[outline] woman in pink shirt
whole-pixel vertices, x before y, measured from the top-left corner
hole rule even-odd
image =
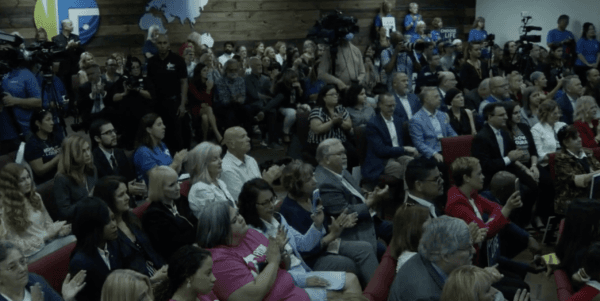
[[[207,205],[200,214],[199,218],[197,239],[198,245],[211,250],[213,263],[213,270],[217,280],[214,285],[213,291],[219,300],[237,301],[256,300],[274,301],[281,300],[306,301],[310,300],[306,291],[294,285],[293,278],[283,267],[289,264],[289,256],[284,251],[285,241],[280,242],[274,238],[267,238],[256,230],[249,229],[239,212],[225,203],[220,202]]]

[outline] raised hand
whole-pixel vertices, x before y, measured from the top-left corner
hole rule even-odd
[[[68,274],[63,282],[61,292],[63,297],[65,301],[74,301],[77,294],[84,288],[86,284],[85,280],[86,276],[86,271],[81,269],[71,280],[71,273]]]

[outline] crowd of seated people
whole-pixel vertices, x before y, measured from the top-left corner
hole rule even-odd
[[[192,32],[178,51],[171,50],[169,37],[152,25],[139,58],[116,52],[102,62],[83,49],[69,19],[61,22],[61,32],[51,40],[66,53],[54,63],[53,83],[65,98],[44,95],[47,87],[32,72],[40,67],[22,62],[3,78],[4,97],[0,109],[0,155],[16,155],[16,162],[0,166],[0,300],[57,300],[409,300],[457,300],[529,299],[526,272],[540,272],[536,265],[514,264],[515,253],[528,249],[537,254],[541,251],[533,234],[548,231],[552,215],[565,219],[565,234],[555,249],[561,265],[586,299],[598,291],[597,201],[587,200],[600,167],[592,149],[599,147],[600,50],[593,25],[585,22],[580,40],[567,30],[569,16],[560,16],[545,45],[537,44],[519,56],[520,41],[507,41],[502,47],[490,44],[484,18],[477,17],[466,41],[443,39],[441,18],[423,19],[417,3],[410,3],[406,15],[398,15],[391,2],[384,1],[373,25],[378,36],[362,52],[350,37],[340,42],[335,61],[328,45],[307,39],[302,46],[279,40],[276,44],[224,42],[222,54],[202,44],[198,33]],[[34,261],[70,244],[74,245],[61,295],[41,277],[27,272],[27,260]],[[455,137],[473,139],[463,158],[447,157],[442,143]],[[292,157],[287,164],[261,166],[250,151],[267,147],[269,159]],[[485,246],[500,239],[499,266],[492,265]],[[68,131],[63,114],[74,114],[83,119]],[[48,39],[44,29],[36,30],[36,44]],[[138,218],[131,209],[147,206]],[[390,212],[381,209],[390,202],[397,206]],[[398,16],[395,32],[387,24]],[[1,45],[8,51],[17,51],[14,45]],[[593,239],[580,240],[581,232]],[[288,195],[282,199],[279,187]]]

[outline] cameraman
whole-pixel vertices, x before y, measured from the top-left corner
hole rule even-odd
[[[390,46],[382,51],[381,56],[381,64],[383,67],[387,76],[387,81],[388,91],[393,91],[392,87],[394,75],[400,72],[405,73],[408,77],[409,81],[408,86],[408,91],[412,91],[413,85],[412,81],[413,67],[413,61],[408,54],[409,49],[407,47],[402,34],[398,32],[392,32],[390,35]]]
[[[318,78],[322,80],[326,83],[336,85],[338,89],[342,90],[351,85],[352,82],[361,82],[365,76],[366,72],[363,61],[363,57],[361,51],[349,41],[355,36],[350,33],[340,41],[335,62],[335,74],[331,74],[332,72],[331,64],[332,63],[330,50],[323,53],[319,67]]]
[[[123,146],[127,149],[133,149],[137,128],[142,117],[145,115],[154,111],[154,100],[155,90],[148,77],[142,77],[141,69],[142,65],[141,61],[136,57],[131,57],[128,61],[125,70],[125,75],[115,82],[113,86],[113,101],[119,115],[114,121],[122,134],[121,138],[124,143]]]
[[[41,91],[37,81],[32,72],[23,66],[18,65],[18,58],[19,54],[17,49],[11,45],[5,44],[0,46],[0,57],[5,58],[11,69],[4,77],[2,81],[3,97],[1,95],[0,110],[0,155],[12,152],[17,150],[21,141],[28,137],[29,133],[29,124],[32,110],[42,106]]]
[[[561,15],[558,19],[557,24],[558,22],[558,27],[555,29],[549,31],[547,35],[547,44],[549,48],[554,46],[563,45],[563,58],[567,58],[567,46],[574,46],[575,41],[575,37],[573,33],[566,29],[569,24],[569,15]]]

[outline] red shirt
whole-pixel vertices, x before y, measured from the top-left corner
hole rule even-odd
[[[452,186],[448,192],[448,199],[445,210],[446,215],[462,219],[468,224],[475,222],[480,228],[487,228],[488,230],[486,239],[492,238],[499,233],[502,228],[507,225],[510,221],[504,217],[501,211],[503,206],[488,200],[480,195],[475,190],[470,196],[473,200],[481,215],[488,214],[488,222],[486,223],[477,216],[469,200],[457,186]],[[479,264],[479,248],[478,244],[475,244],[476,253],[475,257],[475,263]]]
[[[577,129],[582,140],[582,146],[586,148],[594,148],[599,147],[598,143],[595,140],[595,135],[593,129],[591,129],[587,123],[583,121],[576,121],[575,120],[574,125]],[[596,119],[595,118],[592,122],[593,127],[596,128],[598,125],[598,120]]]

